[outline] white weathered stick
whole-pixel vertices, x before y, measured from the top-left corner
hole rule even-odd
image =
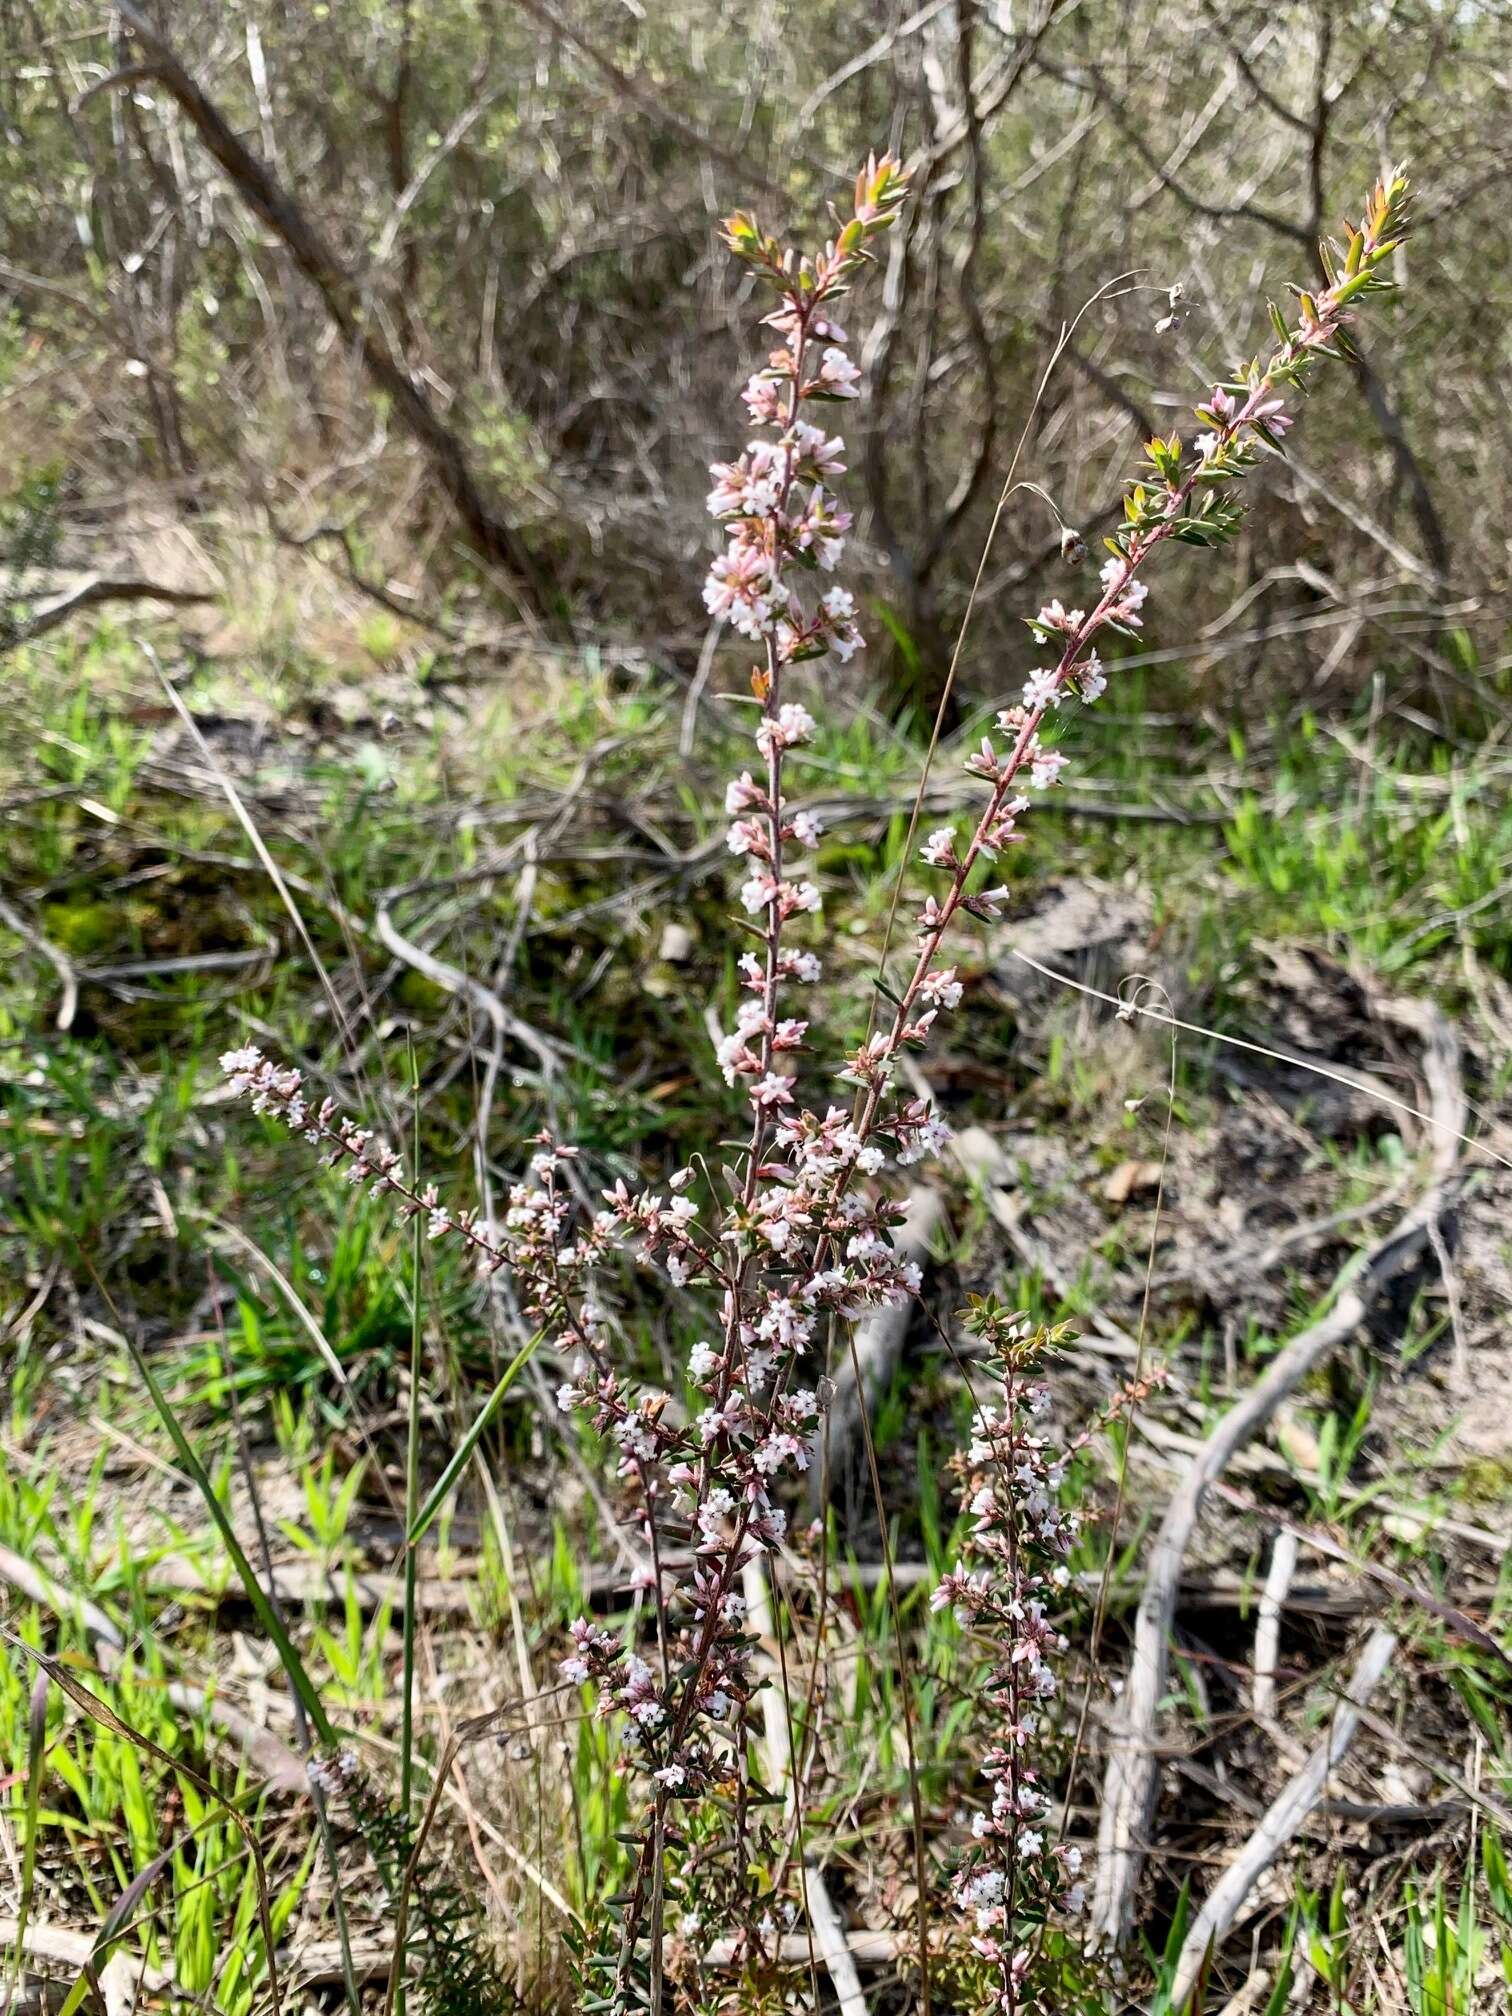
[[[1276,1535],[1269,1570],[1260,1603],[1255,1639],[1253,1685],[1253,1702],[1257,1717],[1271,1718],[1276,1707],[1276,1674],[1282,1613],[1298,1558],[1298,1538],[1290,1528],[1282,1527]]]
[[[867,1965],[884,1966],[896,1961],[904,1950],[897,1934],[891,1931],[860,1929],[841,1935],[846,1953],[851,1962]],[[782,1934],[777,1943],[777,1958],[783,1966],[804,1965],[809,1957],[808,1936],[800,1930]],[[735,1939],[723,1938],[713,1943],[704,1955],[704,1965],[713,1968],[729,1967],[741,1959],[741,1950]]]
[[[828,1475],[832,1481],[843,1473],[852,1445],[859,1435],[863,1409],[869,1414],[899,1360],[913,1311],[912,1303],[884,1305],[864,1317],[854,1335],[854,1363],[848,1353],[836,1372],[836,1391],[828,1413]],[[907,1216],[895,1233],[894,1243],[900,1259],[922,1262],[945,1210],[940,1192],[927,1187],[914,1190],[907,1199]],[[826,1467],[821,1458],[824,1430],[819,1430],[810,1452],[809,1497],[812,1511],[820,1512]]]
[[[782,1790],[786,1811],[791,1815],[798,1793],[792,1772],[790,1734],[782,1691],[770,1583],[759,1557],[749,1558],[742,1567],[742,1586],[748,1622],[763,1644],[760,1662],[767,1670],[762,1699],[763,1729],[761,1745],[764,1778],[769,1790]],[[846,1932],[829,1894],[821,1863],[807,1860],[804,1869],[804,1887],[814,1944],[830,1975],[843,2016],[867,2016],[867,2006]],[[800,1961],[810,1958],[806,1935],[800,1938]],[[719,1964],[710,1954],[707,1965]]]
[[[1391,1663],[1398,1641],[1391,1630],[1378,1626],[1369,1638],[1323,1741],[1268,1809],[1241,1852],[1205,1900],[1188,1931],[1179,1959],[1171,1991],[1171,2007],[1181,2009],[1190,1995],[1209,1947],[1217,1948],[1261,1876],[1322,1799],[1330,1773],[1350,1747],[1359,1724],[1360,1714]]]
[[[1224,1416],[1194,1459],[1165,1513],[1149,1557],[1146,1583],[1136,1618],[1132,1661],[1115,1720],[1109,1730],[1091,1921],[1092,1935],[1107,1944],[1123,1940],[1131,1926],[1157,1781],[1155,1734],[1159,1707],[1165,1693],[1168,1647],[1185,1553],[1209,1488],[1248,1440],[1265,1426],[1283,1400],[1362,1323],[1386,1286],[1415,1256],[1454,1197],[1459,1148],[1466,1117],[1455,1034],[1437,1008],[1413,1001],[1376,1000],[1377,1012],[1420,1033],[1432,1119],[1430,1180],[1423,1194],[1386,1237],[1348,1263],[1338,1279],[1336,1297],[1326,1316],[1287,1343],[1249,1393]]]
[[[67,1967],[79,1974],[94,1958],[95,1935],[43,1922],[28,1922],[22,1935],[17,1919],[0,1917],[0,1952],[15,1952],[23,1963],[28,1959],[44,1967]],[[172,1975],[159,1968],[149,1968],[137,1953],[117,1946],[97,1964],[96,1973],[106,2016],[131,2016],[140,1988],[153,1995],[172,1983]],[[0,2007],[9,2008],[8,1999]]]
[[[854,1955],[845,1930],[828,1892],[822,1869],[816,1862],[805,1865],[805,1887],[810,1921],[818,1950],[834,1986],[842,2016],[868,2016],[868,2007],[861,1985]]]
[[[787,1810],[791,1811],[795,1793],[792,1785],[789,1734],[781,1686],[770,1585],[759,1556],[751,1556],[742,1566],[742,1589],[749,1626],[762,1644],[757,1662],[764,1668],[765,1684],[761,1699],[763,1729],[760,1747],[764,1780],[768,1791],[782,1792]]]

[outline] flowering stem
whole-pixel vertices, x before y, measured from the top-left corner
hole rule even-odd
[[[1104,630],[1138,631],[1149,557],[1171,539],[1211,547],[1232,536],[1240,517],[1230,487],[1291,425],[1280,398],[1318,354],[1341,349],[1352,303],[1387,286],[1378,271],[1402,235],[1404,181],[1383,181],[1345,247],[1324,248],[1325,290],[1303,295],[1295,329],[1273,311],[1280,347],[1207,395],[1195,448],[1152,439],[1089,613],[1047,603],[1029,625],[1056,656],[997,717],[1006,749],[985,738],[965,767],[986,784],[985,802],[964,844],[942,828],[921,851],[945,880],[916,915],[916,955],[882,1031],[873,1017],[840,1076],[856,1093],[847,1105],[805,1106],[783,1060],[806,1049],[807,1020],[782,1014],[790,984],[816,984],[821,962],[786,926],[822,907],[816,884],[794,877],[793,857],[818,845],[818,818],[789,801],[790,758],[814,737],[816,722],[790,695],[793,669],[808,658],[847,659],[862,646],[852,595],[837,585],[810,596],[804,579],[836,569],[851,522],[833,491],[845,443],[802,418],[805,402],[852,399],[860,380],[833,311],[903,202],[907,176],[887,156],[862,168],[852,213],[820,255],[800,259],[741,214],[726,221],[725,242],[776,298],[766,322],[779,340],[743,394],[755,426],[776,430],[715,469],[709,504],[726,540],[704,587],[706,608],[759,648],[757,760],[727,788],[728,846],[749,868],[739,897],[762,947],[740,958],[741,1003],[717,1061],[752,1110],[743,1161],[720,1188],[702,1154],[670,1177],[670,1197],[614,1182],[598,1211],[578,1213],[560,1172],[576,1151],[540,1135],[527,1177],[512,1186],[497,1238],[406,1180],[395,1155],[327,1102],[311,1110],[297,1071],[280,1071],[253,1048],[227,1053],[230,1082],[439,1237],[460,1236],[487,1274],[507,1266],[521,1285],[523,1311],[569,1367],[557,1405],[583,1414],[618,1453],[618,1473],[645,1526],[656,1621],[655,1667],[615,1634],[579,1617],[559,1669],[566,1686],[592,1687],[645,1794],[622,1924],[589,1963],[615,2012],[662,2004],[672,1938],[663,1921],[719,1850],[687,1851],[678,1815],[736,1777],[732,1891],[721,1893],[753,1956],[778,1935],[776,1890],[794,1859],[750,1797],[751,1705],[758,1688],[738,1583],[743,1565],[784,1542],[783,1474],[806,1468],[824,1410],[796,1375],[820,1328],[918,1294],[923,1274],[892,1242],[903,1207],[878,1182],[889,1155],[905,1165],[939,1150],[948,1134],[927,1100],[895,1091],[899,1052],[926,1042],[938,1013],[958,1007],[964,986],[940,955],[959,913],[997,918],[1009,891],[973,887],[978,864],[1016,842],[1029,791],[1054,789],[1067,759],[1040,736],[1064,699],[1096,700],[1108,681],[1094,645]],[[1033,1948],[1017,1944],[1017,1921],[1074,1905],[1080,1851],[1033,1824],[1046,1807],[1025,1752],[1063,1647],[1045,1612],[1074,1523],[1058,1506],[1066,1462],[1032,1426],[1049,1399],[1023,1375],[1054,1337],[986,1303],[971,1318],[1003,1365],[1003,1418],[984,1408],[966,1459],[976,1571],[952,1570],[935,1594],[988,1636],[995,1662],[984,1693],[1001,1727],[986,1763],[994,1797],[954,1887],[978,1951],[997,1971],[1000,2016],[1019,2016],[1034,2003]],[[693,1346],[686,1377],[704,1404],[692,1417],[669,1395],[626,1383],[608,1346],[595,1291],[598,1270],[629,1241],[680,1288],[718,1291],[717,1341]],[[926,1887],[911,1711],[905,1695],[927,2004]],[[751,1872],[765,1867],[773,1908],[752,1925]],[[692,1545],[692,1567],[671,1583],[667,1542]],[[1066,533],[1067,559],[1086,557],[1079,535]]]

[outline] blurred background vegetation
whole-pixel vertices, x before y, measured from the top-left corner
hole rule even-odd
[[[1402,308],[1370,329],[1362,365],[1329,381],[1290,470],[1224,567],[1193,566],[1180,594],[1183,652],[1225,614],[1209,655],[1244,692],[1263,679],[1333,696],[1361,685],[1391,633],[1425,687],[1454,690],[1458,660],[1430,612],[1449,602],[1471,634],[1494,634],[1508,583],[1507,261],[1498,256],[1512,156],[1504,118],[1512,29],[1504,7],[1419,0],[1314,0],[1282,6],[1155,0],[864,7],[495,3],[148,6],[162,40],[75,0],[15,0],[0,24],[0,169],[7,195],[0,269],[0,381],[11,480],[51,471],[66,484],[67,555],[114,562],[140,523],[188,525],[216,581],[237,565],[218,520],[345,566],[409,606],[478,595],[546,639],[612,639],[688,676],[698,663],[703,469],[740,431],[729,393],[751,348],[744,285],[713,245],[712,223],[738,201],[797,231],[823,232],[827,202],[859,153],[885,141],[916,159],[916,194],[880,285],[857,310],[870,385],[853,444],[872,594],[892,639],[860,676],[892,701],[934,693],[1010,454],[1058,331],[1076,330],[1030,426],[1024,465],[1088,534],[1106,525],[1133,445],[1182,423],[1194,394],[1267,340],[1264,297],[1315,272],[1315,243],[1389,159],[1408,158],[1421,195]],[[1057,530],[1033,497],[1009,505],[972,658],[984,668],[1057,561]],[[464,481],[492,527],[480,536],[447,500]]]

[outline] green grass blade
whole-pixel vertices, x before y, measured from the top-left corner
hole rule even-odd
[[[1293,1979],[1293,1956],[1300,1913],[1299,1906],[1295,1902],[1289,1914],[1283,1946],[1277,1964],[1277,1973],[1273,1987],[1264,2007],[1263,2016],[1283,2016],[1289,2001]]]
[[[49,1690],[46,1671],[39,1673],[33,1688],[28,1712],[28,1753],[25,1803],[26,1833],[14,1949],[17,1980],[25,1951],[25,1938],[34,1890],[42,1785],[46,1753],[46,1727]]]
[[[89,1956],[72,1985],[57,2016],[75,2016],[86,1995],[93,1991],[101,2000],[98,1968],[109,1947],[133,1917],[138,1904],[172,1860],[182,1844],[182,1840],[175,1840],[134,1877],[121,1893],[107,1914],[93,1943]]]
[[[478,1443],[508,1391],[541,1342],[543,1333],[538,1331],[528,1340],[503,1373],[448,1462],[441,1476],[433,1487],[407,1535],[407,1546],[412,1550],[432,1524],[458,1482]]]
[[[128,1338],[130,1353],[181,1462],[199,1489],[260,1625],[276,1648],[287,1675],[323,1745],[334,1748],[338,1736],[296,1647],[241,1547],[212,1482],[147,1361],[135,1342]]]

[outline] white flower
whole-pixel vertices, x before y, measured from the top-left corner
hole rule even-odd
[[[920,990],[925,999],[948,1010],[956,1008],[963,996],[963,986],[956,976],[956,969],[952,967],[937,972],[933,971],[926,975]]]
[[[1059,685],[1056,673],[1052,670],[1036,670],[1027,681],[1023,690],[1023,705],[1030,713],[1037,713],[1048,707],[1059,705],[1060,694]]]
[[[740,900],[747,912],[754,913],[768,906],[776,895],[778,886],[773,877],[763,869],[754,872],[742,886],[740,892]]]
[[[1096,701],[1106,690],[1108,681],[1098,654],[1094,651],[1076,667],[1077,684],[1083,701],[1089,704]]]
[[[829,346],[823,353],[820,374],[820,383],[827,392],[836,397],[848,398],[857,396],[860,371],[854,362],[839,347]]]
[[[921,850],[921,857],[928,865],[943,867],[950,865],[954,857],[954,831],[947,826],[932,833]]]
[[[766,755],[800,745],[810,739],[816,729],[814,719],[805,708],[796,703],[783,703],[775,717],[764,718],[755,736],[758,748]]]
[[[757,373],[749,381],[741,394],[756,424],[774,424],[779,420],[781,411],[779,386],[774,379],[762,373]]]

